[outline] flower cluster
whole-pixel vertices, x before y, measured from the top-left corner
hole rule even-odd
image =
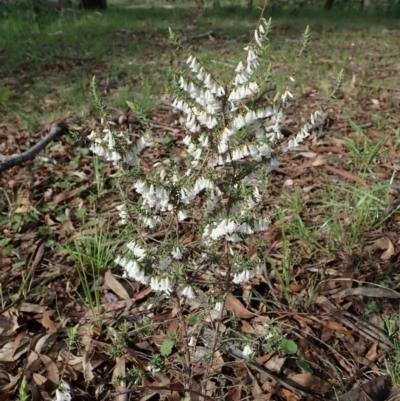
[[[103,130],[102,135],[98,135],[94,130],[87,138],[94,143],[89,147],[91,151],[99,156],[103,157],[107,160],[120,167],[122,169],[124,165],[131,166],[136,165],[139,161],[138,156],[146,146],[152,137],[147,133],[142,136],[134,143],[132,141],[125,132],[116,132],[107,128]]]

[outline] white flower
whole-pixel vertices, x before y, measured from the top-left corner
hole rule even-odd
[[[194,336],[191,336],[189,341],[188,344],[189,347],[194,347],[196,345],[196,341]]]
[[[257,221],[253,228],[253,231],[256,232],[266,231],[270,225],[270,221],[266,219],[262,219]]]
[[[167,277],[161,280],[161,290],[167,294],[168,296],[172,291],[172,287],[173,283],[170,281],[169,277]]]
[[[180,210],[178,213],[178,220],[181,221],[185,220],[188,216],[186,211],[184,210]]]
[[[193,73],[197,73],[200,69],[201,66],[200,65],[196,58],[193,56],[189,56],[187,62],[189,65],[189,67]]]
[[[159,220],[159,218],[157,217],[152,217],[140,216],[140,218],[143,223],[143,224],[145,227],[154,228]]]
[[[153,374],[160,372],[160,368],[158,368],[154,366],[150,363],[147,367],[146,370],[152,373]]]
[[[254,34],[254,38],[256,42],[259,46],[261,48],[263,47],[262,42],[263,38],[259,36],[259,33],[257,29],[256,29]]]
[[[178,248],[180,247],[175,247],[171,252],[172,257],[178,260],[181,260],[183,255],[180,249]]]
[[[126,225],[127,223],[128,214],[126,208],[125,204],[122,204],[116,207],[119,212],[120,221],[117,223],[120,225]]]
[[[246,356],[246,358],[250,356],[254,351],[251,347],[250,345],[246,345],[243,350],[242,352],[244,356],[245,358]]]
[[[256,202],[260,201],[261,197],[261,195],[259,191],[259,189],[256,185],[256,187],[254,187],[253,194],[253,198],[254,196],[255,201],[258,201]]]
[[[242,62],[239,62],[238,66],[236,67],[235,72],[239,73],[243,71],[244,70],[244,66]]]
[[[127,247],[139,261],[144,259],[145,255],[146,257],[146,253],[145,249],[141,248],[136,242],[132,241],[127,244]]]
[[[152,277],[150,281],[150,287],[155,291],[165,292],[169,296],[172,291],[172,287],[173,283],[171,283],[171,280],[167,277],[161,279],[154,277]]]
[[[216,302],[216,304],[214,306],[214,310],[219,311],[217,312],[221,312],[223,310],[224,304],[223,302]]]
[[[182,296],[184,296],[190,299],[191,299],[195,298],[195,294],[194,291],[192,287],[188,285],[188,286],[185,287],[182,292]]]
[[[68,383],[64,381],[62,381],[59,386],[56,390],[56,396],[55,401],[70,401],[72,398],[70,391],[70,387]]]
[[[253,275],[252,271],[248,270],[237,273],[235,273],[232,281],[236,284],[239,284],[247,282],[253,277]]]
[[[216,225],[216,227],[209,232],[205,230],[203,234],[203,236],[210,236],[212,240],[217,240],[219,237],[224,236],[227,234],[231,234],[235,231],[237,231],[238,227],[237,223],[233,220],[229,219],[225,219],[220,222],[220,223]]]

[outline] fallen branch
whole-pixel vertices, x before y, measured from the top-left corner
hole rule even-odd
[[[60,123],[54,123],[51,127],[49,134],[39,142],[31,148],[25,152],[19,155],[11,157],[0,163],[0,172],[4,171],[34,158],[36,155],[38,153],[47,146],[47,144],[66,133],[67,131],[65,126]]]
[[[182,39],[183,42],[188,41],[200,39],[205,38],[214,38],[215,36],[215,32],[211,30],[205,33],[197,35],[189,36]]]
[[[378,54],[368,53],[365,55],[369,58],[374,59],[381,59],[387,57],[396,57],[400,56],[400,54],[398,51],[397,53],[383,54]]]

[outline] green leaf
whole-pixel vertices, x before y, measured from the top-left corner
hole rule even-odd
[[[78,169],[79,165],[79,163],[78,162],[73,160],[73,162],[72,160],[69,164],[69,168],[72,169]]]
[[[11,255],[13,250],[13,246],[11,243],[10,245],[4,246],[0,251],[0,255],[3,257],[7,257]]]
[[[160,350],[161,355],[164,356],[169,356],[171,353],[174,346],[174,345],[173,341],[169,340],[165,340],[162,344]]]
[[[298,350],[297,344],[292,340],[283,339],[281,346],[283,351],[287,354],[296,354]]]
[[[75,212],[75,216],[78,218],[82,218],[85,217],[87,210],[87,209],[83,207],[84,208],[79,209]]]
[[[39,233],[42,235],[51,235],[53,234],[53,230],[49,227],[42,226],[38,228]]]
[[[3,238],[1,239],[0,240],[0,247],[2,247],[8,244],[11,240],[11,238]]]
[[[302,360],[296,360],[296,364],[304,373],[313,374],[313,370],[308,363]]]
[[[16,270],[20,268],[21,267],[25,266],[26,262],[27,261],[20,261],[22,262],[17,262],[12,265],[12,270]]]
[[[135,110],[137,106],[132,102],[128,101],[126,101],[127,104],[129,108],[133,111]]]

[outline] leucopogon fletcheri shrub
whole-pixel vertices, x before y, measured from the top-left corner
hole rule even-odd
[[[270,172],[279,165],[279,156],[294,149],[308,137],[311,129],[322,112],[318,110],[312,114],[309,121],[292,138],[285,138],[281,132],[283,118],[293,96],[289,89],[294,73],[289,76],[278,102],[266,105],[261,101],[255,101],[271,78],[271,67],[266,68],[262,62],[268,43],[267,36],[271,28],[271,20],[265,20],[262,13],[250,43],[244,48],[245,56],[238,64],[230,81],[223,85],[191,51],[185,64],[190,73],[179,73],[176,77],[177,95],[171,106],[184,114],[187,133],[183,140],[182,157],[180,162],[171,157],[147,167],[142,158],[148,146],[157,146],[157,141],[153,141],[151,125],[138,137],[117,130],[106,121],[102,132],[93,131],[89,137],[92,142],[90,150],[112,163],[119,169],[116,175],[122,182],[131,184],[121,193],[121,204],[118,208],[121,224],[130,226],[131,235],[123,252],[116,256],[115,262],[123,268],[126,276],[152,288],[162,296],[172,298],[182,303],[186,299],[198,299],[209,304],[209,309],[221,314],[224,307],[224,297],[232,286],[247,282],[261,271],[265,249],[258,241],[259,233],[265,232],[270,225],[270,220],[264,211]],[[297,61],[305,49],[310,38],[308,27],[305,32]],[[131,202],[127,192],[134,189],[139,199]],[[244,250],[250,239],[253,245],[250,252]],[[172,40],[180,46],[175,36],[171,34]],[[244,352],[250,354],[250,346]]]

